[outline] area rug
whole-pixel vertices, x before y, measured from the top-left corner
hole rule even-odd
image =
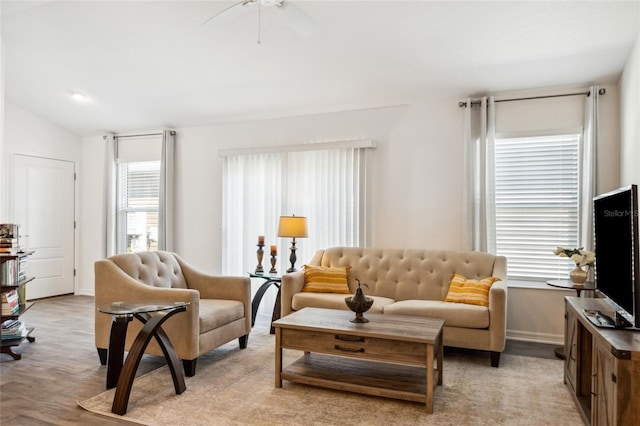
[[[502,354],[499,368],[490,367],[488,354],[480,351],[444,350],[444,384],[436,389],[434,396],[434,414],[427,414],[423,404],[318,388],[284,381],[282,388],[274,388],[274,338],[266,328],[252,330],[247,348],[239,351],[237,341],[223,346],[198,359],[196,376],[186,379],[187,390],[181,395],[175,394],[169,370],[164,366],[134,380],[127,413],[123,417],[110,413],[114,389],[77,403],[82,407],[96,414],[114,417],[134,423],[152,425],[422,425],[582,425],[581,419],[568,390],[563,382],[563,362],[558,360]],[[299,357],[301,352],[284,350],[284,366]]]

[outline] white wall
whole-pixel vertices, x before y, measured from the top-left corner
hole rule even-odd
[[[584,112],[585,96],[569,96],[520,101],[496,103],[496,135],[509,136],[532,134],[549,134],[555,131],[562,131],[581,130],[584,122]],[[600,121],[598,131],[599,137],[597,149],[597,172],[596,193],[600,194],[615,189],[619,186],[619,177],[615,171],[619,166],[619,87],[615,85],[600,86],[607,92],[599,97]],[[539,91],[537,95],[552,95],[560,93],[583,93],[588,91],[588,86],[570,89],[559,89]],[[536,96],[535,92],[518,92],[505,97],[519,97]]]
[[[106,142],[102,136],[83,138],[78,170],[78,189],[80,202],[80,213],[78,219],[78,243],[80,256],[77,260],[77,270],[78,294],[94,294],[94,261],[106,258]]]
[[[5,105],[5,155],[15,153],[77,162],[80,154],[81,138],[74,134],[26,110],[11,102],[7,101]]]
[[[4,86],[4,42],[0,36],[0,223],[7,223],[6,216],[6,187],[5,189],[6,180],[5,171],[6,171],[4,150],[5,152],[4,121],[5,116],[4,109],[5,105]],[[0,3],[0,11],[2,7]]]
[[[222,236],[222,161],[218,154],[221,149],[292,144],[343,139],[375,139],[379,144],[373,156],[372,247],[461,249],[462,245],[463,125],[464,110],[457,106],[458,99],[427,101],[410,105],[256,121],[177,129],[177,203],[176,207],[177,227],[176,251],[196,267],[211,273],[220,273]],[[105,146],[101,135],[83,140],[80,173],[80,196],[82,200],[80,223],[80,244],[81,248],[79,293],[93,294],[93,263],[104,256],[104,182]],[[535,303],[546,314],[535,317],[521,314],[523,306],[533,306],[524,290],[510,289],[509,328],[515,337],[542,341],[561,342],[563,338],[562,293],[543,284],[536,292]],[[603,188],[617,185],[618,105],[617,88],[613,85],[602,98],[603,136],[607,143],[601,158],[599,181]],[[523,103],[521,117],[523,122],[534,122],[540,106]],[[298,251],[300,261],[310,256],[302,256]],[[247,265],[248,271],[256,265]]]
[[[640,32],[626,64],[620,81],[621,93],[620,99],[621,109],[621,159],[620,176],[621,186],[633,184],[640,184]]]
[[[7,101],[4,108],[5,120],[5,149],[4,153],[7,170],[6,188],[7,192],[6,213],[4,219],[8,222],[12,221],[11,196],[12,177],[11,168],[13,153],[73,162],[76,169],[81,150],[81,138],[74,134],[38,116],[27,111],[12,103]],[[76,218],[81,204],[77,196],[78,192],[76,183],[75,195],[75,204]],[[76,265],[78,262],[77,231],[76,234]],[[78,281],[76,276],[76,291],[78,288]]]
[[[219,149],[268,145],[297,144],[312,141],[364,138],[377,140],[379,146],[373,153],[373,183],[374,193],[372,211],[372,245],[392,247],[434,247],[457,248],[461,247],[461,233],[457,221],[462,211],[460,191],[447,191],[448,185],[442,185],[440,177],[445,176],[452,187],[460,187],[462,180],[462,165],[455,162],[457,156],[462,155],[460,146],[462,115],[453,101],[440,104],[417,105],[297,117],[178,130],[178,188],[182,188],[178,203],[178,249],[187,259],[208,270],[220,271],[221,222],[222,161],[218,154]],[[312,253],[304,253],[304,241],[301,241],[298,258],[310,258]],[[188,216],[191,220],[179,220]]]

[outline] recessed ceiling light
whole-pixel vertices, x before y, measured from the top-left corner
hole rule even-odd
[[[88,99],[89,98],[85,95],[81,93],[76,92],[71,94],[71,97],[75,100],[79,102],[86,102]]]

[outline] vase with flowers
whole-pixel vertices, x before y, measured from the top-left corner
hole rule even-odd
[[[594,265],[595,259],[595,253],[591,251],[585,250],[582,247],[578,248],[569,249],[561,247],[557,247],[554,251],[554,254],[563,257],[571,258],[575,262],[575,267],[570,274],[570,278],[574,285],[583,285],[587,278],[590,268]]]

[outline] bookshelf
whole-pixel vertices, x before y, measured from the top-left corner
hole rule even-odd
[[[20,324],[19,319],[34,303],[28,303],[26,297],[26,285],[35,279],[35,277],[30,277],[26,275],[28,257],[35,252],[27,250],[26,252],[4,253],[0,253],[0,295],[2,295],[2,309],[0,321],[3,325],[16,321]],[[17,360],[21,359],[21,354],[14,352],[12,348],[21,344],[25,339],[30,342],[35,341],[35,337],[31,336],[34,328],[32,327],[23,326],[14,338],[6,338],[10,330],[2,329],[1,333],[3,333],[0,345],[0,353],[5,353]],[[8,301],[13,299],[17,295],[17,305],[13,309]]]

